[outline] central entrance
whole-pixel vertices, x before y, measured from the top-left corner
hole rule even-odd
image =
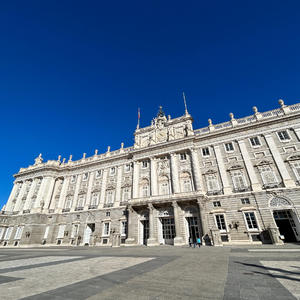
[[[174,217],[164,217],[162,218],[161,219],[162,229],[162,233],[164,241],[165,244],[174,245],[174,239],[176,235],[174,219]]]
[[[185,218],[187,219],[189,230],[189,236],[191,239],[192,243],[195,243],[197,240],[197,238],[200,238],[200,233],[198,224],[198,220],[197,217],[189,217]]]
[[[279,229],[280,234],[284,236],[284,242],[296,242],[297,240],[295,234],[297,234],[296,226],[289,210],[279,210],[273,212],[274,219]]]

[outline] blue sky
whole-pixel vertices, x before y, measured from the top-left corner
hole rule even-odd
[[[256,105],[262,111],[278,107],[278,99],[283,98],[287,104],[300,102],[300,60],[299,56],[300,38],[300,1],[168,1],[7,1],[0,4],[0,61],[1,141],[0,206],[7,201],[13,182],[13,175],[22,167],[28,166],[41,151],[45,159],[56,159],[59,154],[66,158],[72,153],[75,160],[81,158],[83,151],[92,156],[94,149],[104,152],[109,144],[112,149],[118,149],[122,141],[128,146],[132,145],[137,118],[137,108],[141,107],[141,125],[146,126],[157,112],[158,106],[162,105],[166,113],[175,117],[183,114],[182,90],[186,93],[189,110],[195,120],[195,128],[206,127],[209,116],[215,123],[229,120],[228,113],[233,112],[237,118],[252,114],[252,106]]]

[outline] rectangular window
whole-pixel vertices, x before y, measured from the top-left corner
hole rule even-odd
[[[58,233],[57,238],[59,239],[64,237],[65,226],[67,225],[59,225]]]
[[[147,185],[143,185],[142,190],[142,195],[143,197],[147,197],[149,193],[149,186]]]
[[[181,161],[185,161],[187,158],[187,157],[186,153],[180,153],[180,159]]]
[[[225,146],[226,152],[230,152],[234,151],[234,147],[232,142],[228,143],[225,143]]]
[[[74,224],[72,225],[71,238],[75,238],[77,236],[79,228],[79,224]]]
[[[84,206],[85,202],[85,196],[83,195],[79,195],[77,205],[77,207],[81,207],[80,208]]]
[[[6,230],[4,237],[4,240],[9,240],[11,236],[13,229],[13,227],[8,227]]]
[[[0,240],[1,240],[4,233],[5,229],[4,227],[0,227]]]
[[[21,239],[22,234],[24,226],[18,226],[16,230],[15,236],[14,239]]]
[[[161,185],[161,195],[165,195],[169,194],[169,187],[168,182],[162,182]]]
[[[143,169],[148,168],[148,161],[142,161],[142,168],[145,168]]]
[[[240,171],[234,171],[236,172],[232,172],[232,177],[234,188],[237,190],[243,190],[247,187],[246,184],[244,176],[242,172]]]
[[[110,227],[110,223],[104,223],[103,234],[104,236],[108,236],[109,235]]]
[[[219,184],[217,179],[215,175],[207,175],[206,178],[208,191],[210,192],[219,191]]]
[[[97,170],[96,173],[96,177],[95,175],[96,178],[100,178],[102,174],[102,170]]]
[[[215,217],[218,229],[222,231],[226,231],[226,227],[225,218],[223,214],[218,214],[216,215],[215,216]]]
[[[113,198],[114,192],[112,190],[108,190],[110,191],[107,191],[107,203],[113,203]]]
[[[47,239],[49,232],[49,226],[46,226],[43,239]]]
[[[214,201],[213,204],[214,207],[221,207],[221,205],[220,201]]]
[[[82,181],[87,181],[88,179],[89,174],[88,173],[84,173],[82,179]]]
[[[262,180],[265,185],[272,184],[277,184],[278,182],[276,177],[271,167],[267,165],[265,166],[260,167],[260,172],[262,179]]]
[[[94,193],[92,196],[91,206],[92,205],[93,206],[97,206],[98,205],[99,195],[98,193]]]
[[[115,167],[111,167],[110,170],[110,175],[115,175],[116,172],[116,168]]]
[[[131,165],[130,164],[126,164],[125,167],[125,172],[130,172],[131,169]]]
[[[246,220],[248,229],[251,230],[258,230],[258,227],[254,212],[246,212],[244,213]]]
[[[202,155],[205,156],[210,156],[210,152],[208,147],[204,148],[202,148]]]
[[[284,131],[280,131],[277,133],[280,140],[283,141],[289,141],[290,139],[290,137],[287,131],[285,129]]]
[[[257,136],[255,137],[250,138],[251,145],[254,147],[257,147],[261,145],[259,138]]]
[[[250,204],[250,202],[249,198],[242,198],[241,201],[242,204]]]
[[[106,217],[110,217],[110,211],[106,211]]]
[[[122,236],[126,236],[127,234],[127,222],[126,221],[122,221],[121,224],[121,234]]]
[[[71,178],[70,183],[75,183],[76,181],[77,176],[75,175],[74,174]]]
[[[299,182],[300,180],[300,161],[296,161],[298,162],[294,162],[293,165],[293,169],[296,177]]]

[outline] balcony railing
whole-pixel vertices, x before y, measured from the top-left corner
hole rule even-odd
[[[120,204],[120,206],[124,206],[128,205],[128,201],[121,201]]]
[[[90,205],[89,204],[88,209],[97,209],[98,205]]]
[[[30,213],[30,209],[25,209],[27,210],[23,210],[23,214]]]
[[[238,188],[234,188],[233,191],[235,193],[246,192],[251,190],[250,187],[240,187]]]
[[[274,183],[264,184],[262,188],[265,189],[272,189],[276,188],[283,187],[283,183],[282,182],[280,183]]]
[[[113,203],[105,203],[104,205],[104,209],[105,208],[113,207]]]
[[[70,212],[70,208],[65,208],[61,210],[63,211],[61,212]]]
[[[223,190],[214,190],[212,191],[207,191],[206,195],[207,193],[207,196],[219,195],[223,194]]]
[[[76,206],[75,211],[79,211],[83,210],[83,207],[77,207]]]

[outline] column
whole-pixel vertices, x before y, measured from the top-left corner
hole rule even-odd
[[[138,161],[134,161],[133,174],[133,189],[132,193],[133,198],[138,198],[139,196],[139,190],[138,192],[139,186],[139,163]]]
[[[275,143],[273,138],[271,134],[266,134],[265,137],[267,143],[275,162],[277,166],[279,172],[283,180],[285,187],[295,187],[295,183],[290,176],[282,158]]]
[[[177,161],[177,154],[175,153],[171,153],[171,175],[172,179],[173,193],[180,193],[179,178],[178,168]]]
[[[156,214],[156,210],[152,204],[148,204],[149,214],[149,237],[147,241],[147,246],[154,246],[159,245],[159,243],[157,237],[156,235],[155,237],[155,223],[157,220],[155,214]]]
[[[202,187],[203,187],[203,183],[200,169],[200,165],[199,161],[198,152],[196,149],[192,149],[191,151],[192,157],[192,165],[193,173],[195,188],[196,191],[201,191]]]
[[[106,193],[106,189],[108,173],[108,169],[106,169],[108,168],[104,169],[103,174],[101,190],[99,206],[97,207],[102,208],[103,208],[103,206],[105,202]]]
[[[227,174],[223,160],[223,157],[221,153],[220,146],[218,145],[216,145],[212,147],[214,147],[214,151],[215,153],[218,166],[222,182],[223,186],[223,190],[224,194],[228,194],[232,193],[232,189],[229,183],[228,179]]]
[[[91,199],[91,195],[94,179],[95,175],[95,171],[93,172],[91,172],[88,181],[89,179],[88,184],[86,198],[85,207],[84,205],[84,210],[88,210],[89,204],[90,206]]]
[[[151,195],[154,196],[158,195],[158,191],[157,176],[157,162],[155,158],[153,156],[150,160],[150,166],[151,170],[150,171],[151,189]]]
[[[61,213],[64,206],[64,204],[66,197],[68,187],[69,183],[70,177],[64,177],[64,179],[60,195],[58,204],[57,211],[59,213]]]
[[[252,163],[244,140],[239,140],[238,142],[243,159],[246,167],[247,172],[249,176],[250,181],[252,190],[255,191],[261,191],[261,185],[255,172],[255,170]]]
[[[33,179],[31,186],[26,199],[23,209],[23,211],[26,210],[30,210],[32,198],[34,191],[36,187],[37,181],[36,177],[35,179]]]
[[[18,212],[20,210],[21,202],[22,204],[22,199],[26,190],[28,182],[27,184],[27,182],[23,182],[22,185],[20,192],[17,198],[16,204],[14,210],[14,212]]]
[[[49,208],[50,203],[53,193],[53,191],[55,183],[55,178],[50,176],[46,178],[47,181],[45,189],[44,204],[44,208],[47,209]]]
[[[172,202],[172,203],[174,214],[174,220],[175,224],[176,236],[174,239],[174,246],[180,246],[185,244],[182,236],[182,232],[180,224],[180,213],[181,209],[177,202],[176,201]]]
[[[117,203],[116,206],[119,206],[119,204],[121,200],[121,193],[122,177],[122,171],[124,167],[125,166],[119,166],[117,170],[117,176],[116,189],[115,202]]]
[[[74,211],[77,206],[78,195],[81,183],[82,174],[79,174],[77,177],[77,178],[74,194],[71,210],[72,211]]]
[[[197,198],[197,201],[199,208],[200,217],[201,221],[202,237],[209,233],[208,222],[206,214],[206,199],[203,197],[199,198]],[[202,243],[204,242],[203,240]]]
[[[17,183],[15,181],[11,192],[6,205],[5,211],[10,212],[12,207],[13,200],[15,199],[15,195],[18,189],[18,187],[20,183]]]

